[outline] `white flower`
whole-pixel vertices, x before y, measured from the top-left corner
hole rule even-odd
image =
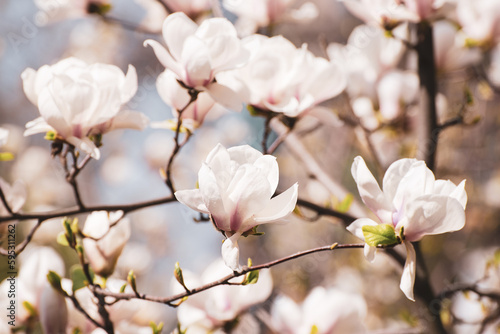
[[[22,74],[23,86],[26,95],[31,102],[39,108],[41,117],[27,123],[25,136],[50,131],[55,131],[59,137],[97,159],[101,156],[99,151],[89,136],[102,134],[112,130],[122,128],[143,129],[147,123],[147,119],[143,114],[130,111],[120,112],[120,107],[131,99],[137,90],[137,75],[134,67],[130,64],[126,77],[119,68],[113,65],[99,64],[88,65],[84,62],[75,58],[67,58],[52,66],[44,65],[37,71],[28,67]]]
[[[481,44],[497,43],[500,42],[500,2],[496,0],[477,0],[473,1],[467,0],[459,0],[456,9],[458,20],[463,30],[468,37],[476,43]]]
[[[256,32],[260,28],[276,24],[282,22],[309,22],[318,16],[318,8],[311,2],[303,3],[299,9],[290,9],[295,1],[293,0],[255,0],[251,1],[239,0],[223,0],[223,4],[224,8],[238,16],[237,28],[247,34]]]
[[[91,268],[99,275],[107,277],[113,273],[116,263],[126,243],[130,237],[130,224],[127,218],[121,219],[123,212],[119,211],[114,213],[109,213],[105,211],[96,211],[88,216],[83,229],[83,233],[86,237],[83,241],[85,254],[89,261]]]
[[[354,334],[365,333],[366,331],[362,323],[366,316],[367,310],[366,301],[359,295],[346,292],[333,288],[326,289],[322,287],[316,287],[311,291],[301,305],[297,304],[291,299],[285,296],[278,296],[274,302],[271,311],[273,328],[274,332],[285,334],[299,334],[306,333],[329,334]]]
[[[337,95],[345,88],[346,79],[339,67],[323,58],[316,57],[307,49],[306,45],[298,49],[289,41],[281,36],[269,38],[262,35],[252,35],[243,40],[245,47],[252,53],[247,66],[229,73],[233,76],[233,81],[240,80],[243,84],[243,90],[247,91],[248,103],[261,109],[283,113],[288,116],[295,117],[309,110],[316,105]]]
[[[265,155],[247,145],[234,147],[227,149],[219,144],[209,153],[198,174],[199,189],[176,191],[175,196],[180,202],[199,212],[210,214],[215,227],[224,233],[227,238],[222,247],[222,256],[227,266],[234,270],[239,270],[239,250],[237,242],[240,236],[260,224],[274,222],[284,218],[293,211],[297,200],[298,184],[294,185],[278,196],[271,198],[275,192],[278,184],[279,172],[276,158],[270,155]]]
[[[184,108],[189,102],[191,98],[187,90],[178,83],[173,72],[167,69],[161,74],[159,76],[156,83],[157,91],[164,102],[172,107],[172,112],[177,119],[178,116],[178,111]],[[191,130],[198,127],[202,124],[207,113],[213,108],[216,103],[208,93],[204,92],[200,92],[197,97],[198,98],[187,107],[182,113],[183,125]]]
[[[263,302],[268,298],[272,291],[273,285],[271,275],[269,270],[260,270],[257,284],[251,284],[243,286],[232,286],[224,285],[218,286],[197,294],[190,297],[178,307],[178,320],[182,327],[187,329],[187,333],[191,333],[197,330],[202,333],[211,332],[222,327],[225,323],[233,320],[250,307],[256,304]],[[186,286],[193,288],[215,281],[233,272],[219,260],[212,263],[199,277],[183,269],[183,275]],[[172,283],[174,293],[179,293],[184,292],[184,288],[174,279]],[[231,282],[241,282],[242,278],[236,278]]]
[[[40,308],[40,323],[45,333],[65,333],[68,320],[68,311],[65,298],[61,293],[57,291],[50,285],[46,285],[41,295]]]
[[[416,254],[411,242],[418,241],[426,235],[438,234],[460,230],[465,225],[465,208],[467,200],[467,195],[464,188],[465,180],[457,186],[448,180],[435,180],[433,173],[426,166],[424,162],[413,159],[401,159],[393,163],[386,172],[383,181],[383,192],[359,155],[354,161],[351,171],[356,182],[362,200],[378,218],[378,222],[368,218],[358,219],[346,228],[359,238],[365,240],[362,226],[369,225],[388,224],[394,228],[398,235],[403,228],[404,234],[404,243],[406,247],[407,257],[401,280],[400,288],[410,300],[414,300],[413,289],[416,266]],[[365,255],[369,261],[373,261],[376,247],[365,244]]]
[[[165,3],[172,13],[175,12],[184,12],[188,16],[194,20],[205,13],[211,10],[212,4],[212,0],[192,0],[188,1],[184,0],[160,0]]]
[[[243,102],[230,87],[226,86],[217,77],[218,73],[239,67],[245,63],[248,57],[248,52],[243,48],[233,25],[227,19],[221,18],[207,19],[199,26],[180,11],[168,16],[165,20],[163,26],[163,35],[167,48],[166,50],[159,42],[149,39],[143,43],[152,47],[159,61],[167,68],[173,71],[178,79],[187,86],[200,91],[206,91],[218,102],[230,109],[240,111]]]

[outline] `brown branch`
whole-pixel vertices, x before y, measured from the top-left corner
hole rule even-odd
[[[192,88],[185,87],[182,83],[178,82],[183,86],[188,89],[188,92],[190,96],[190,100],[182,109],[178,111],[177,124],[174,139],[175,144],[174,149],[170,157],[165,170],[166,174],[165,182],[167,186],[170,190],[173,196],[174,192],[175,194],[175,189],[171,179],[172,168],[174,160],[176,156],[184,145],[185,145],[190,137],[189,132],[186,136],[185,140],[181,143],[179,142],[179,138],[182,125],[182,114],[192,103],[196,101],[199,91]]]
[[[327,251],[332,251],[338,249],[356,249],[363,248],[365,244],[343,244],[333,243],[335,244],[315,248],[300,252],[269,262],[262,264],[249,267],[245,266],[240,271],[236,271],[218,280],[209,283],[169,297],[161,297],[143,294],[127,293],[115,293],[99,288],[96,289],[103,295],[115,298],[117,300],[121,300],[142,299],[154,302],[166,304],[172,306],[176,306],[171,303],[220,285],[234,285],[230,280],[244,275],[252,271],[270,268],[279,264],[305,256],[310,254]]]
[[[0,199],[3,205],[7,211],[10,215],[13,215],[14,213],[7,200],[4,193],[0,185]]]
[[[297,205],[300,206],[305,207],[309,209],[314,211],[321,216],[328,216],[337,218],[341,219],[346,226],[353,222],[356,218],[354,216],[334,210],[329,208],[323,207],[303,199],[298,199],[297,201]]]

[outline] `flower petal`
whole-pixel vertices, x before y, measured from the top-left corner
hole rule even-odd
[[[381,190],[377,182],[367,167],[365,162],[361,156],[357,156],[355,159],[351,169],[352,174],[357,184],[358,190],[363,201],[377,216],[383,223],[392,223],[392,205],[387,199],[385,194]]]
[[[143,46],[151,46],[156,56],[161,64],[175,73],[179,79],[183,79],[185,75],[182,67],[172,56],[165,48],[165,47],[158,42],[151,39],[149,39],[144,42]]]
[[[162,31],[163,37],[168,48],[170,53],[176,61],[180,61],[182,59],[181,55],[185,41],[189,36],[194,35],[198,28],[197,24],[194,22],[182,12],[177,12],[168,16],[163,25]]]
[[[26,129],[23,136],[27,136],[40,133],[44,133],[50,131],[54,131],[54,128],[47,124],[47,122],[42,118],[44,117],[39,117],[35,119],[26,123]]]
[[[242,110],[243,100],[241,96],[236,92],[230,88],[219,83],[214,82],[207,86],[206,85],[207,92],[211,95],[214,100],[226,108],[234,111],[238,111],[238,112]]]
[[[279,195],[271,199],[266,207],[259,211],[255,216],[254,221],[259,224],[267,223],[275,221],[283,218],[290,214],[294,209],[297,201],[298,193],[298,185],[296,182],[295,184]]]
[[[464,180],[457,186],[452,182],[448,180],[436,180],[434,187],[433,194],[440,195],[445,195],[449,196],[458,200],[465,210],[467,200],[467,194],[465,190],[465,184],[466,180]]]
[[[231,231],[230,224],[224,203],[224,199],[222,197],[221,188],[219,187],[217,177],[207,164],[204,162],[198,174],[199,188],[202,197],[207,209],[210,213],[217,228],[224,231]]]
[[[348,226],[347,225],[346,229],[360,239],[364,241],[365,240],[364,235],[362,229],[362,227],[366,225],[370,226],[374,226],[378,225],[378,223],[368,218],[360,218],[358,219],[357,219]]]
[[[123,104],[128,102],[136,93],[138,88],[138,84],[137,73],[135,68],[133,65],[129,65],[128,68],[127,74],[126,74],[124,82],[120,88],[121,88],[121,103]]]
[[[404,233],[407,240],[412,241],[418,241],[424,236],[438,234],[455,231],[462,229],[465,224],[465,213],[462,204],[456,199],[448,196],[440,195],[425,195],[409,203],[406,209],[406,213],[408,220],[404,227]]]
[[[117,114],[111,121],[111,122],[104,132],[108,132],[117,129],[129,129],[142,130],[146,128],[149,123],[149,118],[141,112],[130,111],[122,111]]]
[[[241,235],[241,233],[236,233],[225,240],[222,245],[222,257],[226,265],[234,271],[237,271],[241,269],[239,262],[239,247],[237,243],[238,239]]]
[[[203,213],[208,214],[210,213],[203,200],[202,194],[199,189],[193,189],[189,190],[183,190],[177,191],[173,194],[179,202],[197,211]]]
[[[405,239],[404,244],[406,248],[407,256],[402,275],[400,284],[400,288],[409,300],[415,301],[414,296],[414,287],[416,271],[416,253],[414,248],[411,242]]]
[[[66,141],[81,150],[88,154],[93,158],[97,160],[101,159],[100,158],[100,152],[99,150],[91,140],[87,137],[81,138],[82,139],[75,137],[72,136],[70,137],[65,138]]]

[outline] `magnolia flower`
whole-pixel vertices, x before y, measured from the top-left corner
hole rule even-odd
[[[345,88],[346,80],[344,75],[337,65],[329,62],[325,58],[316,57],[308,50],[306,45],[298,49],[289,41],[282,36],[278,36],[270,38],[262,35],[252,35],[243,40],[244,45],[251,53],[250,59],[247,65],[228,74],[233,77],[233,82],[239,81],[243,83],[242,90],[246,91],[248,103],[253,106],[265,110],[282,113],[291,117],[296,117],[320,103],[337,95]]]
[[[366,316],[367,310],[366,301],[359,295],[346,292],[333,288],[326,289],[322,287],[316,287],[311,291],[301,305],[297,304],[291,299],[285,296],[278,296],[274,302],[271,311],[273,331],[278,333],[289,334],[313,333],[322,334],[357,334],[366,332],[362,322]]]
[[[419,22],[423,20],[428,19],[432,16],[444,5],[445,1],[441,0],[407,0],[403,1],[397,0],[339,0],[344,3],[347,9],[355,16],[367,23],[375,23],[386,29],[391,30],[402,22]]]
[[[84,62],[76,58],[67,58],[52,66],[44,65],[37,71],[28,67],[22,74],[24,92],[30,101],[38,108],[42,116],[26,124],[25,136],[50,131],[55,131],[58,137],[89,154],[95,159],[99,159],[100,153],[95,144],[89,137],[102,134],[112,130],[122,128],[143,129],[147,124],[147,118],[141,113],[129,111],[120,112],[120,107],[131,99],[137,90],[137,75],[134,67],[130,64],[126,77],[119,68],[113,65],[99,64],[88,65]]]
[[[177,119],[178,116],[178,111],[184,109],[189,102],[191,98],[187,90],[178,83],[173,72],[167,69],[158,78],[156,84],[158,92],[163,101],[172,107],[172,112]],[[201,125],[207,113],[213,108],[216,103],[208,93],[204,92],[200,92],[198,95],[196,100],[190,104],[182,113],[183,125],[192,131],[194,129]]]
[[[260,270],[257,283],[243,286],[237,286],[221,285],[195,295],[191,296],[179,306],[177,316],[179,322],[183,328],[187,328],[187,333],[196,333],[194,332],[206,333],[219,330],[226,323],[235,319],[252,306],[265,301],[270,296],[273,287],[272,278],[269,270]],[[186,286],[193,288],[215,281],[233,272],[224,265],[223,261],[218,260],[213,263],[198,277],[188,271],[183,270],[183,275]],[[173,293],[180,293],[186,291],[176,280],[172,280]],[[230,282],[241,282],[241,278],[237,278]]]
[[[482,57],[481,51],[477,48],[468,48],[465,44],[465,37],[463,32],[458,31],[455,25],[448,21],[443,20],[435,22],[433,26],[434,44],[434,57],[437,68],[442,71],[454,71],[477,63],[481,61]]]
[[[88,216],[83,229],[83,233],[86,237],[83,241],[85,254],[89,261],[91,268],[99,275],[107,277],[113,273],[117,261],[126,243],[130,237],[130,224],[127,218],[122,219],[123,212],[119,211],[113,213],[109,213],[105,211],[95,211]]]
[[[65,297],[51,286],[47,285],[42,292],[40,306],[40,322],[45,334],[46,333],[65,333],[68,320],[68,312]]]
[[[227,149],[219,144],[209,153],[198,174],[199,189],[176,191],[175,196],[178,201],[199,212],[210,214],[215,227],[227,237],[222,246],[222,256],[227,266],[234,270],[239,270],[239,250],[237,241],[242,234],[249,232],[258,225],[277,221],[284,218],[293,211],[297,200],[298,187],[297,183],[276,197],[271,198],[278,186],[279,171],[276,158],[270,155],[264,155],[248,145],[234,147]]]
[[[234,27],[227,19],[221,18],[207,19],[199,26],[180,11],[168,16],[163,24],[163,36],[168,49],[166,49],[158,42],[150,39],[145,41],[143,45],[152,47],[159,61],[167,68],[173,71],[178,79],[185,85],[199,91],[206,91],[218,102],[231,109],[240,110],[242,102],[232,89],[225,85],[218,77],[218,73],[239,67],[244,64],[248,57],[248,53],[241,45]]]
[[[99,14],[104,14],[111,9],[110,0],[34,0],[35,4],[40,10],[36,15],[37,21],[38,24],[42,24],[52,23],[56,21],[81,17],[94,13]]]
[[[318,8],[311,2],[303,3],[299,9],[290,9],[295,0],[256,0],[252,1],[238,0],[223,0],[223,4],[224,8],[238,16],[237,27],[240,27],[243,32],[248,34],[256,32],[259,28],[266,27],[282,22],[308,22],[314,19],[318,16]]]
[[[415,278],[416,262],[416,255],[412,242],[418,241],[426,235],[438,234],[460,230],[465,225],[465,215],[464,210],[468,199],[464,188],[465,180],[457,186],[448,180],[435,180],[433,173],[426,166],[424,162],[413,159],[401,159],[393,163],[386,172],[383,181],[383,192],[380,188],[375,179],[368,169],[362,157],[357,156],[354,161],[351,171],[356,182],[362,200],[378,218],[378,222],[368,218],[358,219],[346,228],[357,237],[366,241],[365,226],[377,226],[381,224],[392,227],[397,235],[402,235],[407,253],[407,257],[401,280],[400,288],[410,300],[414,301],[413,288]],[[373,261],[376,247],[367,243],[365,247],[365,255],[369,261]]]
[[[458,20],[464,32],[474,43],[483,45],[493,45],[500,42],[500,2],[496,0],[477,0],[473,1],[467,0],[459,0],[456,9]]]

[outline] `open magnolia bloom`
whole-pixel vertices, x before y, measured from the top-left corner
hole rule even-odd
[[[130,237],[131,230],[129,221],[126,217],[122,219],[123,213],[120,211],[112,213],[105,211],[95,211],[88,216],[83,229],[83,233],[86,237],[83,241],[84,250],[91,267],[96,274],[107,277],[113,273],[117,261],[125,245]]]
[[[248,60],[248,51],[242,47],[235,28],[229,20],[222,18],[212,18],[206,20],[199,26],[182,12],[178,12],[168,16],[164,21],[162,32],[167,48],[163,47],[159,42],[149,39],[144,42],[145,46],[151,46],[161,64],[175,73],[177,79],[187,86],[199,91],[206,91],[218,102],[230,109],[238,111],[242,108],[242,101],[237,95],[234,90],[224,84],[217,74],[243,65]]]
[[[337,64],[334,64],[323,58],[314,56],[307,48],[305,43],[301,48],[297,48],[288,40],[281,36],[269,37],[261,35],[253,35],[243,39],[244,46],[251,52],[250,60],[247,65],[223,75],[227,78],[232,77],[233,86],[238,86],[237,82],[242,83],[241,88],[249,104],[260,109],[281,113],[291,117],[296,117],[309,110],[320,103],[336,96],[343,91],[346,85],[346,77]]]
[[[22,74],[23,86],[25,94],[32,103],[39,108],[40,117],[26,124],[25,136],[40,133],[54,131],[57,137],[89,154],[95,159],[99,159],[100,153],[95,143],[90,137],[95,137],[115,129],[127,128],[141,130],[146,127],[148,120],[142,113],[130,111],[120,111],[121,106],[129,101],[135,94],[137,90],[137,76],[135,68],[130,64],[126,76],[117,66],[97,63],[90,65],[81,60],[72,57],[60,61],[52,66],[44,65],[37,71],[28,67]]]
[[[438,234],[460,230],[465,224],[465,208],[467,200],[467,195],[464,188],[465,180],[457,186],[448,180],[435,180],[434,175],[431,170],[426,167],[425,162],[413,159],[401,159],[391,164],[384,176],[382,191],[361,156],[357,156],[354,161],[351,171],[356,182],[362,200],[378,218],[378,222],[368,218],[360,218],[347,227],[350,232],[366,242],[364,251],[368,260],[373,261],[377,245],[393,245],[403,241],[407,252],[407,257],[401,280],[400,288],[410,300],[414,300],[413,287],[415,279],[416,263],[416,254],[412,242],[418,241],[426,235]]]
[[[199,189],[176,191],[175,196],[178,201],[197,211],[210,215],[215,227],[227,237],[222,246],[222,256],[227,266],[234,270],[239,270],[239,250],[237,241],[242,234],[249,232],[258,225],[278,221],[284,218],[294,210],[297,199],[298,191],[298,184],[294,185],[276,197],[271,198],[275,192],[278,185],[279,173],[278,165],[274,156],[264,155],[255,149],[247,145],[238,146],[227,149],[219,143],[209,154],[202,166],[198,174]]]
[[[366,332],[363,322],[367,312],[367,306],[365,301],[361,295],[347,292],[334,288],[326,289],[322,287],[315,287],[301,304],[297,304],[291,299],[285,296],[278,296],[274,302],[271,311],[273,331],[277,333],[288,334],[316,333],[317,334],[360,334]]]
[[[265,269],[259,271],[258,281],[254,284],[249,284],[242,286],[221,285],[191,296],[179,306],[177,316],[182,328],[187,330],[187,333],[219,333],[217,330],[222,328],[226,324],[238,318],[241,314],[254,305],[264,302],[271,294],[273,287],[272,277],[269,270]],[[224,264],[222,260],[217,260],[209,265],[200,277],[188,271],[183,271],[184,282],[188,288],[194,288],[209,283],[213,282],[231,273],[231,270]],[[184,292],[185,290],[174,278],[171,284],[173,292],[175,294]],[[236,278],[230,281],[233,283],[240,283],[243,278]]]
[[[462,29],[469,39],[469,43],[489,47],[493,46],[500,41],[500,2],[495,0],[477,0],[473,1],[465,0],[458,0],[456,9],[458,22],[462,27]]]

